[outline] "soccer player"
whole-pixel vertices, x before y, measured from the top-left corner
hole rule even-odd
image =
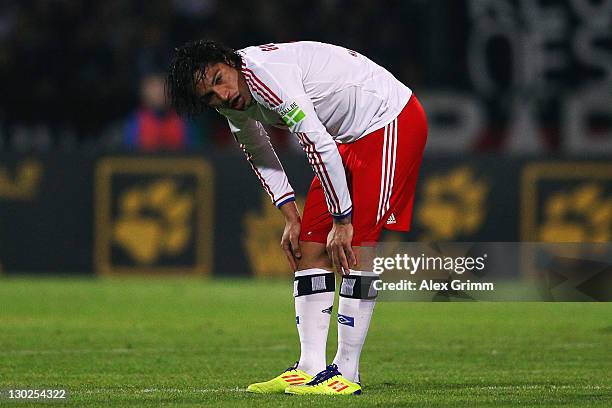
[[[424,112],[413,92],[385,69],[353,50],[317,42],[298,42],[255,46],[235,51],[215,42],[202,40],[188,43],[176,50],[168,75],[168,91],[172,104],[180,112],[196,114],[207,108],[213,108],[226,117],[231,131],[265,190],[287,220],[280,243],[295,274],[294,289],[296,320],[301,346],[300,361],[270,381],[249,385],[248,391],[265,393],[320,394],[340,395],[361,393],[359,361],[375,304],[376,292],[372,286],[377,277],[369,267],[362,248],[376,243],[383,228],[406,232],[409,228],[417,177],[427,136],[427,125]],[[315,174],[308,193],[302,217],[298,212],[294,192],[262,124],[288,129],[299,141]],[[338,350],[332,364],[326,366],[326,344],[335,291],[334,269],[342,274],[338,312]]]

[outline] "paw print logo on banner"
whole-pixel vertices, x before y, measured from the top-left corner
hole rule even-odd
[[[609,242],[612,238],[612,164],[603,161],[565,162],[533,162],[525,166],[522,176],[521,199],[521,240],[526,241],[565,242]]]
[[[202,276],[210,273],[213,265],[214,219],[214,172],[212,167],[205,159],[197,158],[109,157],[100,160],[96,167],[95,187],[95,216],[94,267],[97,273],[109,276],[143,275],[190,276]]]
[[[150,265],[154,263],[163,255],[176,256],[187,248],[192,236],[191,220],[194,206],[194,199],[192,194],[179,191],[176,181],[169,179],[161,179],[144,186],[132,188],[124,192],[119,198],[119,215],[113,227],[113,235],[115,244],[121,246],[137,263]]]
[[[572,189],[558,191],[550,195],[544,204],[543,219],[539,232],[539,239],[548,242],[609,242],[612,237],[612,196],[606,195],[603,186],[598,183],[583,183]]]
[[[550,244],[540,244],[536,249],[531,245],[524,246],[521,256],[521,270],[524,275],[541,280],[544,294],[551,300],[558,299],[558,295],[570,300],[609,300],[610,266],[610,240],[612,236],[612,163],[601,161],[549,161],[528,163],[523,169],[521,195],[521,237],[524,242],[542,241]],[[572,245],[558,243],[578,243]]]
[[[485,203],[490,187],[487,181],[476,176],[472,168],[465,166],[456,168],[445,174],[434,175],[424,180],[423,197],[415,213],[417,223],[425,230],[418,239],[428,241],[452,240],[462,236],[469,236],[477,232],[484,222],[486,211]]]

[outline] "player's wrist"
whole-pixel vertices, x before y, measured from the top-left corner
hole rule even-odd
[[[289,217],[285,217],[285,223],[288,224],[293,224],[298,223],[296,224],[301,224],[301,218],[299,215],[295,217],[293,216]]]
[[[293,201],[289,201],[282,204],[279,208],[284,216],[286,222],[300,222],[301,218],[296,204],[294,200]]]
[[[339,225],[348,225],[352,223],[352,214],[350,211],[348,214],[340,216],[333,216],[333,220],[334,224]]]

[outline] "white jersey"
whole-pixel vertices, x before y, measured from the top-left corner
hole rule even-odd
[[[294,194],[262,124],[267,124],[287,129],[296,136],[307,154],[309,162],[321,182],[330,212],[333,216],[340,217],[350,214],[352,206],[344,169],[336,143],[350,143],[385,126],[397,117],[413,93],[389,72],[364,56],[342,47],[316,42],[295,42],[249,47],[238,51],[243,60],[242,72],[248,85],[254,101],[245,111],[218,109],[227,118],[231,130],[273,203],[279,207],[286,202],[294,199]]]

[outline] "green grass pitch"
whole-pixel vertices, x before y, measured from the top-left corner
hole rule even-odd
[[[254,395],[243,391],[249,383],[270,378],[295,361],[299,351],[293,311],[291,282],[274,280],[84,280],[46,279],[0,279],[0,388],[68,388],[70,395],[66,402],[48,402],[45,406],[259,406],[393,406],[436,407],[461,406],[557,406],[612,407],[612,304],[580,303],[378,303],[361,361],[364,395],[344,397],[306,397],[282,395]],[[327,359],[334,357],[337,330],[332,321]],[[41,406],[41,402],[18,402],[1,399],[0,406]]]

